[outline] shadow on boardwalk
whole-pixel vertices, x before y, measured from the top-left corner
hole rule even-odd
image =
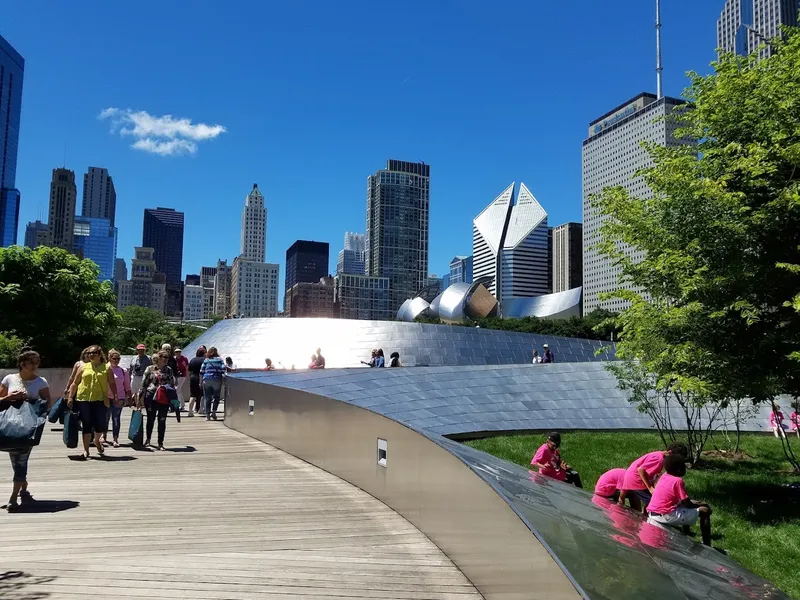
[[[35,587],[42,584],[48,584],[57,578],[52,576],[44,577],[37,576],[21,571],[7,571],[5,572],[0,572],[0,600],[41,600],[50,597],[50,593],[44,592],[36,591]]]

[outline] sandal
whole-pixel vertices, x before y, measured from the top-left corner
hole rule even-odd
[[[119,444],[118,441],[115,440],[113,443],[113,447],[115,448],[119,448]]]

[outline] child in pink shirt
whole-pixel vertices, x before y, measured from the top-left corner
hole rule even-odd
[[[784,423],[784,416],[779,405],[775,405],[770,414],[769,421],[770,425],[775,437],[785,437],[785,432],[786,426]]]
[[[689,499],[682,477],[686,474],[685,459],[678,454],[665,456],[664,465],[666,472],[657,482],[650,502],[647,508],[648,514],[648,523],[653,525],[687,527],[696,523],[699,518],[703,542],[706,546],[711,546],[711,527],[710,518],[712,511],[707,504],[695,502]]]
[[[603,473],[598,480],[595,489],[595,495],[602,497],[611,499],[617,503],[619,496],[619,488],[623,481],[626,471],[624,468],[615,468]]]
[[[794,433],[800,438],[800,413],[797,412],[797,405],[794,410],[790,416],[791,428]]]
[[[557,432],[551,432],[546,441],[537,451],[531,461],[531,465],[539,469],[539,474],[549,477],[572,484],[582,489],[582,483],[578,472],[574,470],[562,460],[558,449],[561,443],[561,435]]]
[[[688,447],[683,442],[673,442],[668,446],[666,451],[658,451],[649,453],[635,460],[627,469],[620,486],[619,504],[623,506],[627,498],[633,510],[644,510],[651,499],[656,481],[663,468],[665,457],[673,454],[680,455],[685,462],[689,453]]]

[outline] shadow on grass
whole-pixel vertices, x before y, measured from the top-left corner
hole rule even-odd
[[[722,481],[717,483],[704,494],[704,500],[708,501],[712,508],[716,505],[723,505],[732,513],[755,525],[764,525],[783,522],[787,520],[800,518],[800,488],[762,481],[746,482],[732,482]]]
[[[0,572],[0,599],[5,600],[41,600],[50,597],[51,594],[47,592],[36,591],[32,588],[38,585],[50,583],[56,579],[56,577],[50,576],[36,576],[20,571],[7,571],[5,572]]]

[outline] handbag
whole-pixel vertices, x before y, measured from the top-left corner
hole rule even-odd
[[[143,421],[142,412],[139,408],[132,411],[131,419],[129,426],[128,437],[135,447],[139,447],[143,446]]]
[[[155,401],[160,404],[168,404],[173,408],[180,408],[180,403],[177,392],[174,386],[170,384],[161,384],[156,391]]]
[[[67,448],[77,448],[78,444],[80,421],[78,414],[71,409],[64,412],[64,426],[62,435],[62,439]]]
[[[22,400],[17,402],[6,404],[0,409],[0,449],[28,448],[38,445],[45,425],[47,410],[47,401],[43,400],[30,401]]]
[[[51,423],[55,423],[63,418],[63,413],[67,407],[66,402],[63,397],[59,397],[56,401],[52,407],[48,415],[47,420]]]

